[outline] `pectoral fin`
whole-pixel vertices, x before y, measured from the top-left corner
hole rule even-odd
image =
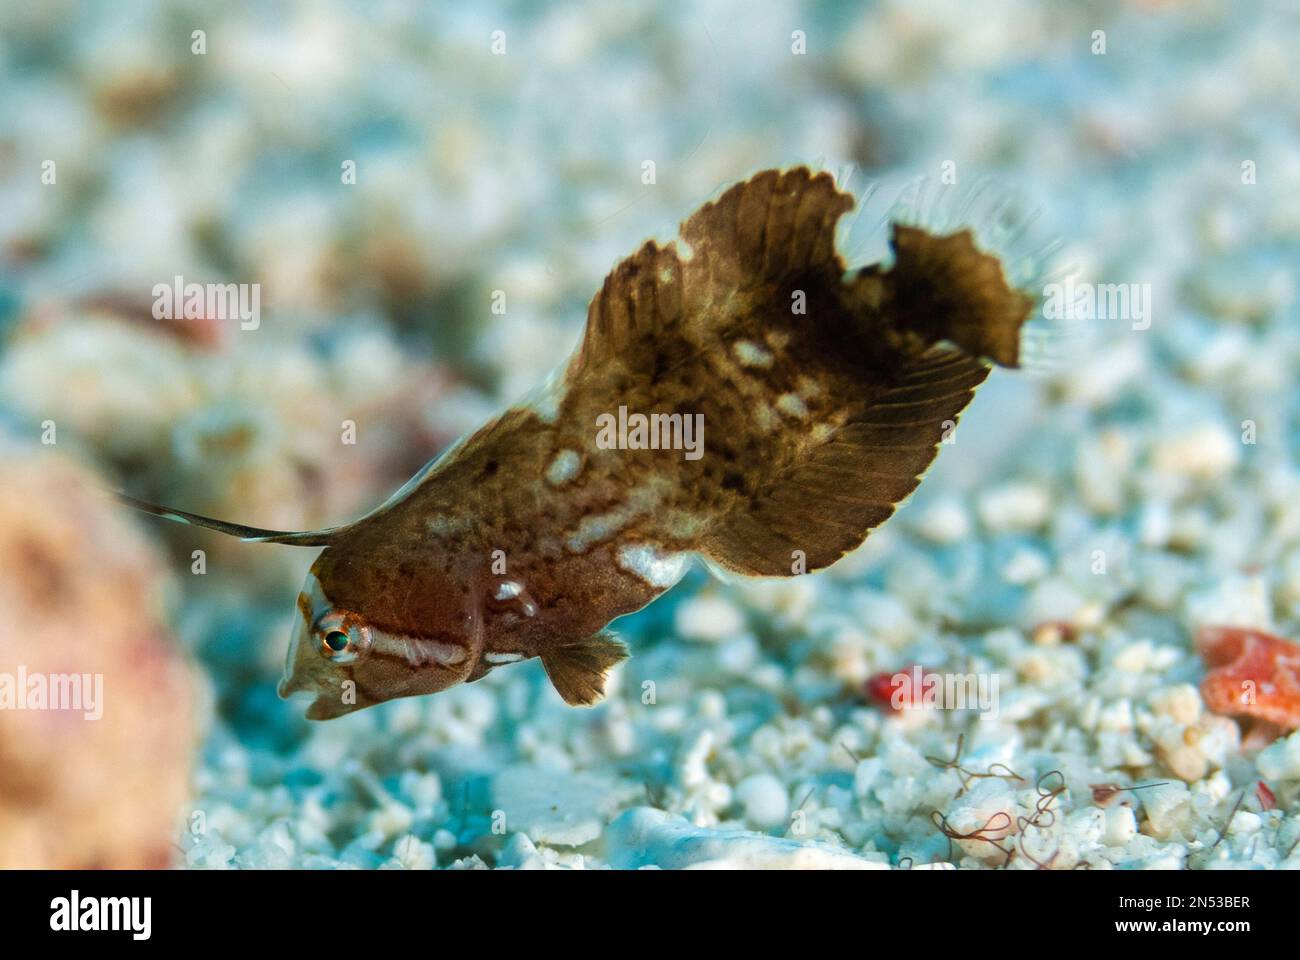
[[[557,692],[570,705],[593,705],[605,697],[605,679],[609,669],[629,657],[626,646],[608,633],[597,633],[585,639],[557,646],[541,655],[544,667]]]

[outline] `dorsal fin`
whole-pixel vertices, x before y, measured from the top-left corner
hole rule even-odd
[[[277,531],[233,523],[175,509],[136,498],[116,490],[113,495],[121,502],[142,512],[171,521],[211,529],[247,542],[261,542],[313,547],[329,545],[347,526],[311,531]]]
[[[691,247],[690,259],[683,260],[674,241],[663,247],[652,240],[614,267],[589,305],[586,329],[577,363],[633,363],[648,352],[636,349],[638,340],[685,352],[721,337],[731,318],[724,306],[737,292],[779,278],[811,272],[828,281],[841,279],[846,269],[834,249],[836,222],[854,203],[853,197],[837,190],[829,173],[814,175],[804,166],[784,173],[768,169],[725,191],[717,200],[705,204],[680,225],[680,237]]]

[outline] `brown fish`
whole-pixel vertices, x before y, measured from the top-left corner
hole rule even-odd
[[[969,230],[943,236],[895,224],[892,267],[870,266],[848,275],[834,243],[837,220],[855,204],[826,173],[764,171],[703,206],[680,226],[689,255],[650,241],[615,268],[589,306],[585,338],[561,376],[430,463],[378,510],[348,525],[320,531],[288,533],[249,528],[125,498],[148,512],[258,541],[325,547],[306,578],[280,693],[312,692],[308,718],[327,719],[394,698],[431,693],[480,678],[501,664],[538,657],[559,694],[570,704],[591,704],[603,697],[606,672],[629,654],[605,629],[612,620],[639,609],[677,582],[693,558],[745,576],[787,576],[826,567],[854,548],[911,493],[993,362],[1016,367],[1021,328],[1033,298],[1008,286],[998,259],[977,249]]]

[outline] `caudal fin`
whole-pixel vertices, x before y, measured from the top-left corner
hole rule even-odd
[[[1034,305],[1034,297],[1009,285],[999,259],[978,249],[970,229],[938,236],[916,227],[893,224],[891,242],[896,261],[884,271],[877,265],[862,269],[854,283],[864,300],[889,318],[896,330],[916,332],[929,343],[950,341],[971,357],[990,359],[1004,367],[1018,367],[1022,327]]]

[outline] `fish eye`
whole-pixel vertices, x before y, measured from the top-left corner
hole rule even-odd
[[[336,664],[346,664],[355,661],[367,653],[370,645],[370,632],[368,627],[349,614],[337,611],[327,614],[315,623],[314,630],[321,656]]]

